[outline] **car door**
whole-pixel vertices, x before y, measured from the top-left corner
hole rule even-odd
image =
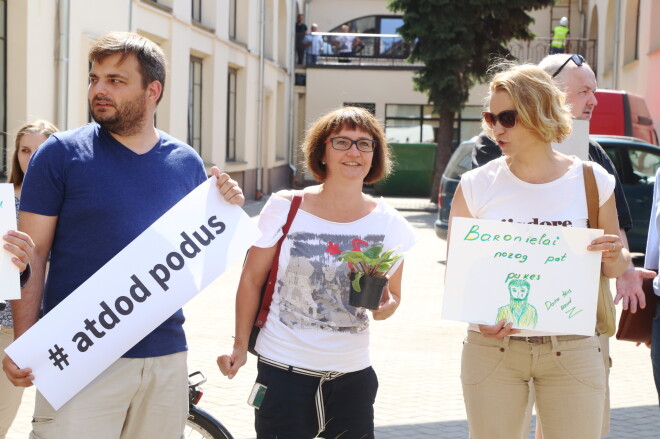
[[[656,172],[660,165],[660,148],[630,142],[619,144],[617,157],[620,161],[617,170],[620,174],[623,188],[630,209],[633,222],[633,228],[627,235],[631,251],[644,253],[645,249],[653,197],[653,190]]]

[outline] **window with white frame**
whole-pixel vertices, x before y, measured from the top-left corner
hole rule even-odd
[[[202,0],[191,0],[192,2],[192,20],[197,22],[200,23],[202,22]]]
[[[190,60],[189,85],[188,114],[188,144],[192,146],[201,156],[202,140],[202,75],[203,59],[191,55]]]
[[[229,0],[228,22],[228,31],[230,39],[235,40],[236,38],[236,23],[237,7],[237,3],[236,5],[237,0]]]
[[[433,112],[433,107],[429,105],[387,104],[386,107],[385,132],[388,143],[431,143],[435,142],[439,118],[437,114]]]
[[[237,69],[229,68],[228,71],[227,98],[227,115],[226,138],[226,161],[237,161],[236,148],[236,119],[237,97],[237,79],[238,73]]]

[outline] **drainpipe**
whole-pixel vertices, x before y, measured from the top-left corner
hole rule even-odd
[[[128,0],[128,32],[132,32],[132,0]]]
[[[293,171],[294,149],[294,125],[298,110],[294,112],[295,105],[295,64],[296,60],[295,45],[295,25],[292,25],[287,45],[289,57],[288,70],[290,74],[289,78],[288,111],[285,113],[290,115],[288,119],[286,141],[289,146],[288,149],[286,158],[290,167]],[[296,23],[296,4],[292,4],[292,10],[290,14],[291,23]],[[295,178],[295,172],[292,176],[291,181]]]
[[[612,76],[613,80],[612,89],[618,90],[618,80],[619,74],[618,70],[619,62],[619,47],[620,43],[621,23],[621,4],[620,0],[615,0],[615,24],[614,37],[613,60],[613,74]]]
[[[265,0],[260,0],[260,21],[259,58],[259,78],[257,102],[257,143],[256,172],[256,188],[255,199],[260,200],[263,194],[263,165],[262,161],[263,147],[263,123],[264,73],[265,57],[264,53],[265,45]]]
[[[60,130],[66,130],[68,126],[67,120],[68,118],[68,81],[69,53],[68,49],[69,43],[69,0],[59,0],[58,20],[59,36],[58,61],[58,87],[57,110],[57,125]]]
[[[586,16],[583,5],[583,0],[579,0],[578,3],[578,7],[580,18],[580,38],[584,40],[586,37]]]

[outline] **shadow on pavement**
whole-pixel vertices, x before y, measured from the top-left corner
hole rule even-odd
[[[611,409],[611,432],[603,439],[648,439],[660,437],[660,413],[657,405],[651,405]],[[468,439],[468,428],[466,420],[451,421],[379,427],[375,429],[377,439],[413,438],[418,439]],[[536,416],[534,416],[532,422],[528,439],[534,439],[534,429]]]

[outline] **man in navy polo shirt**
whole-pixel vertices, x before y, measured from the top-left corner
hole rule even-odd
[[[137,34],[116,32],[102,36],[90,49],[89,106],[95,122],[74,130],[52,135],[32,158],[27,171],[21,199],[21,229],[34,239],[33,277],[14,307],[15,337],[19,336],[37,321],[42,301],[44,313],[48,313],[157,219],[207,178],[201,158],[191,147],[154,128],[154,115],[165,84],[165,56],[155,43]],[[57,411],[37,392],[31,438],[109,438],[180,438],[187,418],[188,400],[186,355],[187,345],[183,327],[183,311],[179,310],[128,351],[72,399]],[[242,205],[245,199],[236,182],[214,168],[220,191],[230,203]],[[2,367],[15,385],[30,386],[34,378],[29,369],[20,370],[8,357]],[[48,281],[44,283],[46,262],[50,253]]]

